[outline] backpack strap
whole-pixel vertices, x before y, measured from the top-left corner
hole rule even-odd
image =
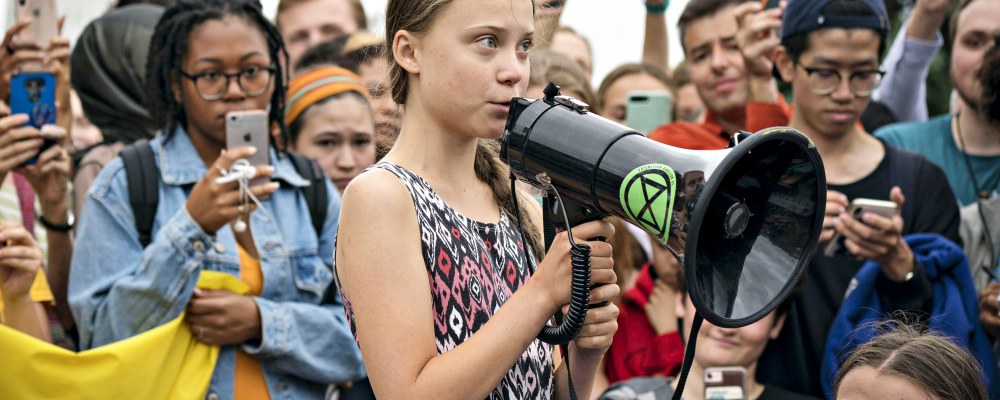
[[[144,249],[151,241],[152,227],[158,205],[159,195],[158,190],[159,172],[150,142],[145,138],[123,148],[120,154],[123,160],[127,178],[130,204],[134,215],[135,226],[139,235],[139,240]]]
[[[903,207],[901,214],[904,221],[904,229],[912,226],[915,210],[917,178],[921,165],[922,158],[910,153],[897,149],[885,144],[886,148],[886,156],[889,157],[890,181],[893,186],[899,186],[906,200]]]
[[[311,159],[300,154],[291,152],[287,152],[298,174],[310,182],[310,185],[303,187],[302,189],[310,214],[312,222],[317,238],[321,236],[322,231],[327,215],[327,211],[329,199],[326,187],[326,182],[327,178],[318,163]]]

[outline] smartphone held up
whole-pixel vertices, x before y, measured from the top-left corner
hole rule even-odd
[[[672,117],[673,99],[668,91],[633,91],[628,93],[626,105],[626,125],[631,128],[647,136],[655,129],[660,126],[672,122]]]
[[[891,201],[860,198],[852,200],[846,212],[850,214],[855,220],[862,221],[862,216],[866,213],[873,213],[886,218],[892,218],[896,212],[897,204]],[[838,232],[830,241],[825,248],[824,254],[828,257],[850,257],[851,255],[847,248],[845,242],[846,238]]]
[[[256,148],[256,153],[248,159],[252,166],[264,166],[269,165],[270,133],[266,111],[260,110],[250,110],[248,111],[235,111],[226,114],[226,144],[227,150],[248,146]],[[255,178],[250,182],[251,186],[267,183],[269,178]]]
[[[29,119],[26,125],[40,129],[45,125],[56,124],[56,79],[53,73],[47,72],[25,72],[16,74],[11,77],[10,95],[9,102],[12,115],[21,114],[27,115]],[[43,143],[34,157],[26,161],[24,165],[36,165],[38,155],[57,143],[56,140],[44,138]]]

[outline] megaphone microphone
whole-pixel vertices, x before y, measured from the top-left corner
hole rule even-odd
[[[519,179],[556,195],[556,207],[567,227],[613,215],[635,224],[665,244],[671,234],[687,233],[684,258],[687,291],[700,316],[718,326],[733,328],[748,325],[766,316],[791,292],[816,248],[826,203],[826,184],[823,163],[813,143],[804,134],[787,127],[769,128],[753,134],[736,134],[729,149],[704,151],[681,149],[656,142],[633,130],[589,112],[585,103],[560,95],[557,85],[549,84],[542,100],[512,99],[500,155]],[[580,330],[547,326],[539,338],[547,342],[565,344]],[[575,307],[585,317],[586,303]],[[568,319],[559,325],[583,322]],[[588,299],[573,297],[574,302]]]

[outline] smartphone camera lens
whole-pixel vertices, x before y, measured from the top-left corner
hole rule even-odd
[[[854,211],[853,215],[855,219],[860,219],[863,212],[864,211],[860,208],[858,208]]]

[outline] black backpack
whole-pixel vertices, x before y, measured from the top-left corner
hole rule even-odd
[[[120,153],[123,160],[127,178],[130,204],[134,215],[135,225],[139,235],[140,242],[144,248],[151,242],[152,227],[158,205],[158,192],[159,172],[150,143],[146,138],[124,147]],[[308,180],[311,184],[302,188],[317,238],[320,237],[327,215],[328,197],[325,184],[327,177],[316,162],[300,154],[287,152],[299,175]]]

